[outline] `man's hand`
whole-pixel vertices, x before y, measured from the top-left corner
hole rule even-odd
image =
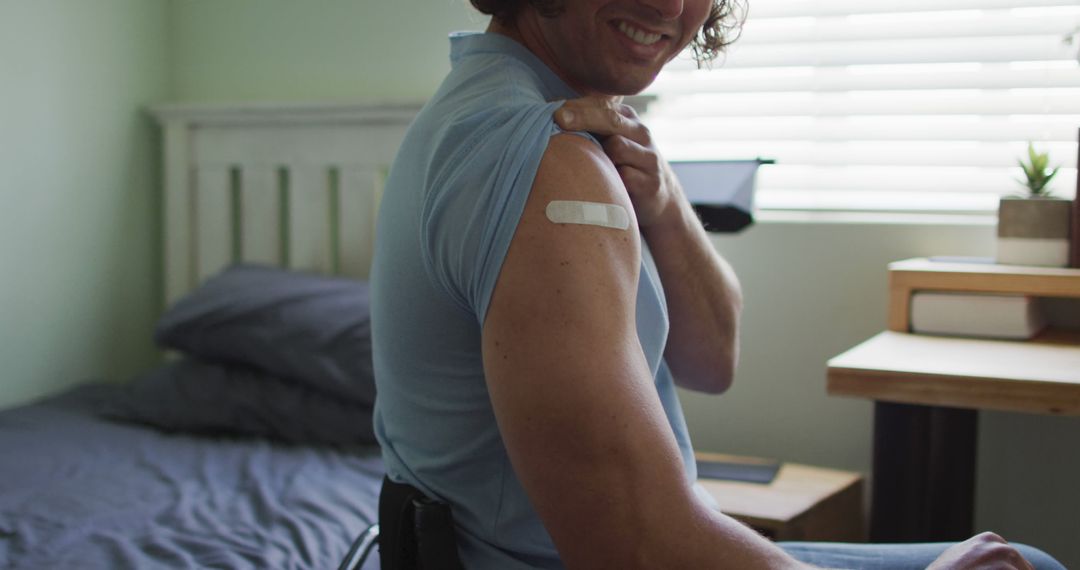
[[[601,138],[605,155],[615,168],[633,206],[641,233],[657,266],[665,294],[671,327],[664,356],[677,383],[683,388],[710,393],[721,393],[731,385],[738,357],[738,323],[742,305],[741,289],[732,268],[715,250],[666,160],[659,153],[648,129],[641,122],[632,108],[622,104],[620,98],[586,97],[568,101],[555,112],[555,120],[562,129],[591,132]]]
[[[600,137],[606,154],[615,166],[628,192],[640,225],[644,229],[678,215],[679,202],[682,198],[682,190],[670,167],[655,147],[650,131],[640,120],[632,107],[621,103],[621,97],[607,97],[591,96],[568,101],[555,114],[556,123],[563,129],[573,131],[587,131]]]
[[[970,569],[1033,570],[1033,566],[1014,548],[1001,537],[988,531],[975,536],[946,550],[927,570],[965,570]]]

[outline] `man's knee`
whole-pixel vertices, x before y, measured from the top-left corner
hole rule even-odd
[[[1029,546],[1025,544],[1011,543],[1033,566],[1037,570],[1065,570],[1064,566],[1054,558],[1045,552],[1037,548]]]

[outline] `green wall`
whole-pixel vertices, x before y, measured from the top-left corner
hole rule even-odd
[[[423,101],[432,93],[449,68],[447,33],[458,30],[479,30],[486,26],[487,18],[472,9],[466,0],[319,0],[311,3],[292,0],[185,0],[171,2],[170,20],[173,52],[171,67],[175,81],[174,98],[186,101],[306,100],[389,101]]]
[[[363,101],[422,101],[428,97],[448,68],[447,32],[482,28],[487,21],[461,0],[321,0],[314,2],[269,0],[0,0],[0,371],[0,408],[28,401],[92,379],[124,380],[159,359],[149,336],[160,309],[160,153],[158,129],[143,112],[146,105],[161,101],[334,100]]]
[[[156,185],[159,155],[155,130],[140,110],[144,104],[162,99],[167,91],[166,3],[162,0],[0,0],[0,370],[0,408],[25,401],[91,378],[121,379],[152,363],[156,356],[148,336],[157,308],[159,250]]]

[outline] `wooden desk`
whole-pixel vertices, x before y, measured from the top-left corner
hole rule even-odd
[[[972,535],[978,409],[1080,416],[1080,332],[1051,330],[1030,341],[986,340],[907,334],[910,293],[920,290],[1024,293],[1041,296],[1080,297],[1080,270],[968,264],[939,264],[920,259],[890,264],[890,329],[828,361],[827,381],[829,394],[875,399],[874,457],[870,539],[877,542],[955,540]]]
[[[1038,340],[1023,342],[942,337],[885,331],[842,354],[828,361],[828,389],[830,394],[855,396],[890,402],[1033,413],[1080,415],[1080,335],[1075,345]]]

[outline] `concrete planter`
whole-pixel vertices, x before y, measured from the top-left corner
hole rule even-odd
[[[1060,267],[1068,265],[1071,201],[1057,198],[1007,198],[1000,199],[997,232],[997,262],[1003,264],[1053,266]]]

